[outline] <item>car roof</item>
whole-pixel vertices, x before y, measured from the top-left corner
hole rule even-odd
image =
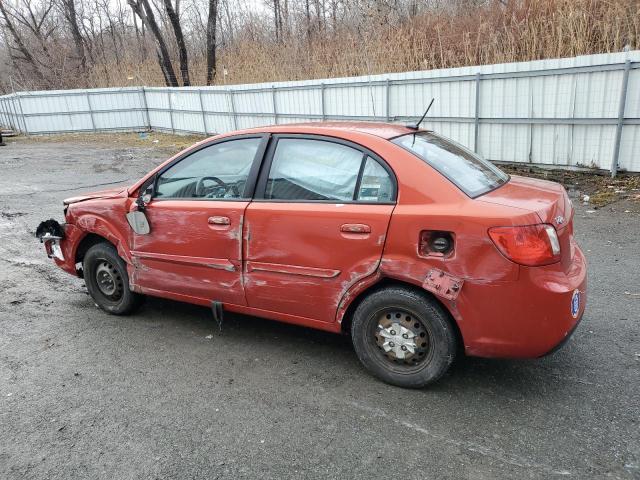
[[[365,121],[329,121],[322,122],[295,123],[254,128],[242,131],[242,133],[248,132],[255,133],[288,133],[315,134],[335,136],[341,132],[347,131],[351,131],[373,135],[385,139],[390,139],[402,135],[416,132],[416,130],[409,128],[404,125],[400,124]]]

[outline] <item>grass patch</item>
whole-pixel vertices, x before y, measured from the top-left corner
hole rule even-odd
[[[171,154],[176,153],[208,137],[201,135],[177,135],[165,133],[153,132],[111,132],[109,133],[77,133],[46,135],[19,136],[11,139],[23,142],[46,143],[72,143],[84,145],[105,145],[112,146],[115,144],[122,147],[144,147],[161,149]]]

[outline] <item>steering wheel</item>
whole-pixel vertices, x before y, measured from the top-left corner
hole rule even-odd
[[[225,193],[231,190],[233,194],[239,197],[239,191],[235,185],[230,186],[223,181],[217,177],[213,176],[205,176],[198,179],[195,190],[195,197],[204,197],[204,182],[208,180],[215,181],[219,186],[224,187]]]

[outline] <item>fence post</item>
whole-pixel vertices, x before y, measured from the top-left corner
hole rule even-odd
[[[320,84],[321,90],[321,115],[322,121],[326,121],[325,106],[325,85],[326,84],[322,83]]]
[[[151,132],[151,126],[150,117],[146,96],[146,91],[144,86],[140,88],[142,96],[143,107],[146,121],[146,126],[149,132],[150,130]]]
[[[15,98],[16,94],[14,93],[11,98],[10,104],[12,111],[12,129],[18,132],[20,132],[21,131],[19,123],[19,116],[16,109],[15,104]]]
[[[233,122],[234,130],[238,129],[237,119],[237,115],[235,105],[234,96],[234,92],[233,88],[228,90],[231,109],[232,118]]]
[[[481,73],[477,71],[475,79],[475,108],[474,131],[474,152],[479,154],[479,130],[480,122],[479,118],[480,100],[480,87]]]
[[[0,111],[2,114],[2,125],[4,125],[8,127],[8,124],[4,123],[7,121],[7,118],[5,110],[5,100],[3,96],[1,99],[0,97]]]
[[[387,78],[385,82],[385,111],[387,122],[391,122],[390,107],[390,80]]]
[[[168,88],[167,91],[168,105],[169,109],[170,123],[172,133],[175,134],[175,130],[173,116],[172,105],[171,96],[171,92]]]
[[[207,129],[206,120],[206,116],[203,103],[202,96],[202,91],[199,87],[198,91],[198,95],[200,108],[202,113],[202,117],[204,134],[206,135],[208,133]]]
[[[90,99],[90,95],[89,92],[86,92],[86,98],[89,110],[89,111],[91,122],[93,132],[96,132],[96,126],[92,107]]]
[[[4,97],[0,99],[1,100],[3,117],[3,122],[6,122],[5,126],[8,128],[10,127],[8,113],[6,109],[6,97],[5,99]]]
[[[275,86],[272,85],[271,89],[272,97],[272,105],[274,117],[274,124],[278,125],[278,117],[276,99],[276,91]]]
[[[4,146],[7,145],[3,142],[2,135],[2,127],[4,123],[4,116],[5,118],[4,111],[4,98],[0,97],[0,113],[2,113],[2,117],[0,117],[3,121],[0,121],[0,146]]]
[[[14,129],[10,109],[10,104],[8,96],[4,98],[6,117],[8,122],[7,127],[13,130]]]
[[[11,128],[12,128],[12,124],[9,106],[8,98],[6,96],[3,100],[4,104],[4,110],[7,123],[6,127]]]
[[[628,58],[625,63],[621,88],[618,118],[616,129],[614,150],[611,167],[611,176],[612,178],[616,176],[618,168],[622,133],[625,114],[626,99],[628,87],[628,82],[631,65],[631,62]]]
[[[20,117],[21,115],[24,131],[24,132],[28,137],[30,133],[26,122],[26,118],[23,111],[21,100],[21,96],[19,95],[17,96],[18,102],[18,106],[20,110]]]

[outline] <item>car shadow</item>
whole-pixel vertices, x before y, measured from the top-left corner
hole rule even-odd
[[[269,354],[294,358],[317,356],[320,363],[335,371],[339,370],[351,376],[366,378],[378,386],[383,385],[369,376],[359,362],[348,335],[342,335],[247,315],[225,313],[222,325],[218,325],[209,309],[185,303],[150,297],[140,312],[140,322],[171,323],[175,328],[195,331],[204,335],[211,334],[231,342],[253,343],[255,347],[259,346]],[[567,384],[590,385],[579,377],[582,366],[582,355],[570,340],[564,348],[550,356],[537,359],[524,360],[476,358],[459,354],[448,373],[436,383],[423,391],[432,392],[454,392],[458,393],[491,390],[511,397],[550,395],[555,391],[567,390]]]

